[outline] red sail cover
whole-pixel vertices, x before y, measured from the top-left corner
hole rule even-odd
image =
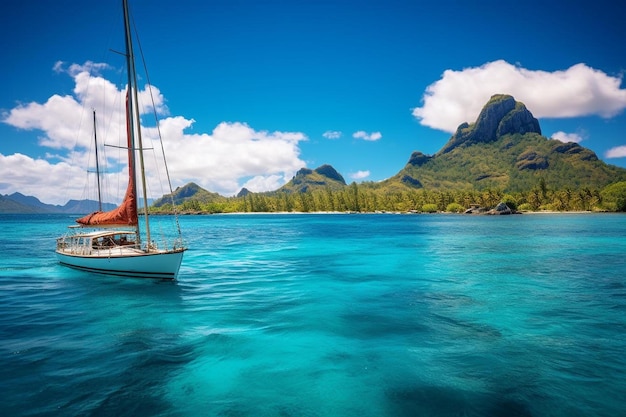
[[[97,211],[76,220],[76,222],[84,226],[134,226],[138,224],[138,219],[135,182],[133,165],[134,157],[128,113],[130,109],[128,107],[128,93],[127,96],[126,104],[127,120],[127,133],[128,153],[129,175],[129,182],[124,199],[120,206],[110,211],[106,212]]]
[[[106,212],[97,211],[76,220],[76,222],[84,226],[134,226],[138,224],[137,206],[136,202],[134,182],[131,177],[124,200],[120,206],[113,210]]]

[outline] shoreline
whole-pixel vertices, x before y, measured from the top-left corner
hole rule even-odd
[[[361,214],[396,215],[424,215],[439,214],[469,216],[503,216],[498,214],[478,213],[473,213],[469,214],[465,213],[439,212],[415,212],[385,211],[363,212],[325,211],[311,211],[307,212],[285,211],[280,211],[276,212],[222,212],[218,213],[198,212],[176,213],[177,215],[182,216],[215,215],[357,215]],[[586,214],[619,214],[619,212],[597,211],[565,211],[543,210],[541,211],[524,211],[505,215],[521,214],[528,215],[544,215],[575,214],[579,215]],[[150,215],[162,216],[174,215],[174,213],[154,213]]]

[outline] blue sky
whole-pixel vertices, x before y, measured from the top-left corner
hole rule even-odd
[[[610,164],[626,167],[626,87],[622,79],[626,68],[626,6],[616,1],[345,1],[271,1],[131,0],[131,9],[140,38],[162,122],[161,129],[174,187],[192,180],[209,190],[232,196],[244,186],[254,191],[274,190],[289,180],[299,168],[331,164],[350,181],[379,181],[394,175],[405,165],[413,151],[436,154],[461,122],[473,122],[491,94],[508,93],[524,103],[540,122],[544,136],[579,142]],[[0,68],[0,195],[18,191],[59,205],[71,198],[84,198],[84,185],[78,179],[91,164],[88,145],[91,128],[87,120],[92,106],[110,120],[108,102],[101,97],[106,90],[119,98],[125,83],[122,58],[109,50],[123,50],[121,1],[88,2],[76,0],[0,2],[0,45],[4,58]],[[121,158],[107,154],[109,182],[119,176]]]

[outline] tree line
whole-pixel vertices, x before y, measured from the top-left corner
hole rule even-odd
[[[375,212],[379,211],[400,212],[462,212],[475,205],[488,209],[493,208],[502,201],[514,210],[525,211],[551,210],[556,211],[626,211],[626,182],[617,183],[601,189],[582,187],[578,189],[567,188],[551,190],[542,179],[537,185],[527,191],[508,193],[500,189],[468,190],[391,189],[374,187],[371,183],[359,184],[354,182],[340,190],[334,190],[328,187],[301,193],[276,192],[270,193],[253,193],[240,197],[231,197],[218,201],[206,202],[190,199],[177,206],[175,211],[191,213],[316,212]],[[152,207],[151,211],[157,213],[166,213],[174,211],[170,203],[157,208]]]

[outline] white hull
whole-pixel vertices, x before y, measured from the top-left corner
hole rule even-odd
[[[102,252],[88,255],[82,255],[66,253],[61,248],[55,252],[60,263],[70,267],[90,272],[110,275],[145,278],[167,279],[172,280],[176,279],[182,261],[184,249],[170,251],[146,252],[131,249],[122,251],[118,254],[108,254],[103,251],[95,251]]]

